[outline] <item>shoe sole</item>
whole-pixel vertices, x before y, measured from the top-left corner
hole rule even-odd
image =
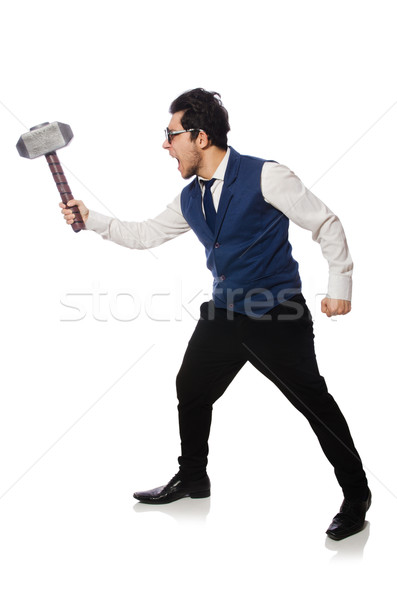
[[[330,539],[334,540],[335,541],[340,541],[357,533],[358,533],[364,529],[365,525],[365,520],[364,523],[358,527],[353,530],[351,530],[343,535],[339,536],[327,531],[326,533]]]
[[[185,498],[189,497],[193,499],[200,499],[210,497],[210,490],[205,490],[203,491],[194,492],[181,495],[179,494],[174,497],[169,497],[166,499],[161,499],[139,498],[134,493],[134,498],[145,504],[166,504],[174,502],[179,500]]]

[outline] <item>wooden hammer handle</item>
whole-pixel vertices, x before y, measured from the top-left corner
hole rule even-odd
[[[68,184],[67,180],[57,155],[56,152],[52,152],[45,155],[54,180],[61,196],[62,202],[66,205],[68,201],[74,199],[73,195]],[[70,207],[75,216],[75,219],[72,225],[72,228],[76,233],[86,228],[83,219],[77,206]]]

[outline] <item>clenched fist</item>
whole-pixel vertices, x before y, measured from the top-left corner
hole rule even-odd
[[[75,217],[70,207],[77,206],[83,219],[84,223],[86,222],[89,214],[89,211],[82,201],[74,199],[68,202],[66,206],[64,203],[59,203],[59,205],[62,209],[63,214],[67,224],[69,225],[73,224]]]
[[[346,300],[326,298],[322,300],[321,304],[321,308],[322,312],[326,314],[328,318],[329,317],[339,315],[345,315],[351,311],[351,302]]]

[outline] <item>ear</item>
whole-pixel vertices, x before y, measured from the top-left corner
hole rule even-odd
[[[200,131],[197,138],[196,137],[196,142],[201,149],[203,149],[208,148],[211,144],[211,143],[206,132],[202,131]]]

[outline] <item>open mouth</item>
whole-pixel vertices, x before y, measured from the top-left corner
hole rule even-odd
[[[170,154],[170,156],[176,160],[178,164],[178,170],[180,170],[180,161],[177,157]]]

